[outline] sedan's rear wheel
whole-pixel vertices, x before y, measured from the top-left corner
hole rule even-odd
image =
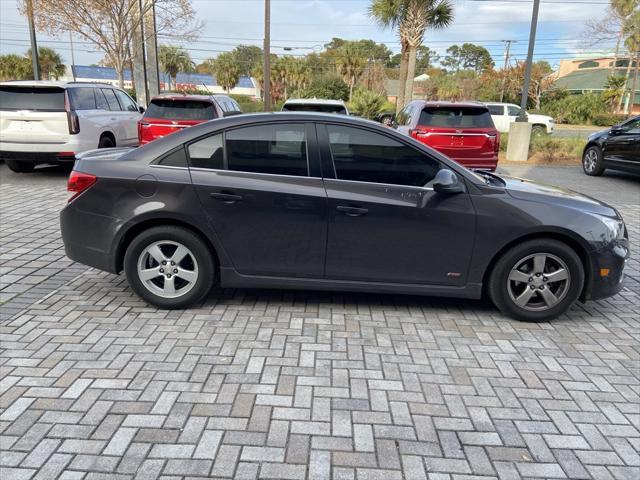
[[[489,288],[490,296],[498,308],[505,314],[524,321],[542,321],[551,319],[565,312],[576,300],[581,292],[584,281],[584,271],[580,259],[573,249],[561,242],[549,239],[542,239],[523,243],[506,252],[497,262],[490,278]]]
[[[6,160],[7,167],[12,171],[18,173],[28,173],[33,171],[35,166],[34,162],[26,161]]]
[[[212,255],[204,241],[190,230],[172,226],[152,228],[143,232],[132,241],[125,254],[124,265],[126,276],[133,290],[146,301],[158,307],[171,309],[185,307],[200,301],[206,296],[212,286],[215,274],[215,267]]]
[[[592,146],[584,151],[582,163],[583,169],[586,175],[593,176],[601,176],[605,169],[603,165],[602,152],[600,148],[596,146]]]

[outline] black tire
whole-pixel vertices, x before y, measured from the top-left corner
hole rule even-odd
[[[140,297],[150,304],[163,309],[179,309],[195,304],[203,300],[212,288],[216,277],[217,270],[213,255],[205,242],[196,234],[189,230],[174,226],[159,226],[144,231],[134,238],[127,248],[124,259],[124,270],[130,286]],[[194,257],[196,268],[192,264],[191,269],[197,270],[196,279],[190,289],[183,294],[173,298],[168,298],[153,292],[159,288],[164,288],[165,275],[170,276],[166,273],[153,278],[154,285],[147,287],[149,280],[145,283],[139,276],[138,267],[145,257],[148,261],[151,257],[144,251],[156,242],[169,242],[177,243],[187,248]],[[176,290],[179,294],[178,282],[184,282],[180,278],[180,274],[175,274]],[[157,268],[162,268],[160,264],[148,269]],[[184,265],[176,265],[176,269]]]
[[[591,176],[599,176],[603,174],[605,170],[603,163],[603,157],[602,150],[598,146],[592,145],[585,150],[583,154],[582,163],[583,170],[586,175]]]
[[[545,126],[541,125],[533,125],[532,130],[532,137],[541,137],[547,135],[547,131]]]
[[[116,146],[115,142],[111,136],[104,134],[100,137],[98,148],[113,148]]]
[[[26,161],[6,160],[6,164],[9,169],[14,172],[19,173],[28,173],[33,171],[35,166],[33,162]]]
[[[579,257],[573,249],[563,242],[551,239],[538,239],[524,242],[510,249],[499,258],[490,275],[488,289],[490,297],[499,310],[506,315],[522,321],[537,322],[550,320],[566,312],[578,298],[582,290],[584,282],[584,269]],[[528,257],[547,255],[545,266],[548,277],[543,274],[538,276],[533,269],[528,273],[520,270],[512,272],[519,265],[533,265],[534,259],[526,260]],[[568,271],[568,279],[564,281],[551,281],[553,265],[561,265],[562,262]],[[532,295],[524,307],[516,303],[515,296],[523,294]],[[558,301],[552,306],[542,297],[550,292]],[[509,279],[512,274],[530,276],[521,282]]]

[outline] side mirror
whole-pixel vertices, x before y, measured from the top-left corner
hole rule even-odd
[[[138,109],[139,113],[144,114],[145,112],[145,108],[143,106],[139,106]]]
[[[612,134],[616,135],[620,134],[624,132],[624,128],[618,125],[611,127],[610,132]]]
[[[432,185],[435,192],[446,194],[456,194],[464,192],[464,185],[457,175],[449,169],[444,168],[439,170],[434,179]]]

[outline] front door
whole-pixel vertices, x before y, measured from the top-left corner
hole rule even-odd
[[[237,128],[196,141],[187,146],[192,180],[211,225],[230,258],[236,271],[242,274],[253,275],[318,277],[323,276],[326,242],[326,195],[316,158],[313,153],[318,151],[309,144],[315,144],[315,132],[312,125],[301,123],[272,123]]]
[[[614,133],[610,134],[603,151],[604,157],[606,163],[612,163],[622,167],[626,166],[630,167],[640,165],[640,118],[636,118],[622,125],[620,129]]]
[[[326,278],[378,282],[452,285],[464,285],[473,248],[475,231],[475,213],[468,194],[446,195],[436,193],[428,184],[443,165],[439,161],[420,150],[382,133],[362,128],[332,125],[319,125],[319,135],[331,147],[322,151],[332,159],[322,162],[325,167],[333,162],[336,172],[324,172],[328,199],[328,213],[329,219],[326,268]]]

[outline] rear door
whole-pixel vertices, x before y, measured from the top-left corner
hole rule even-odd
[[[69,132],[67,114],[65,108],[65,91],[62,87],[50,86],[25,86],[3,85],[0,88],[0,139],[3,143],[24,144],[61,144],[68,142]]]
[[[113,89],[109,88],[99,88],[108,107],[109,129],[111,129],[116,137],[116,146],[123,146],[130,145],[133,143],[129,132],[126,131],[126,123],[122,109]]]
[[[471,168],[478,168],[486,166],[493,161],[496,154],[497,137],[495,127],[488,111],[485,107],[455,106],[448,107],[438,106],[430,107],[428,106],[422,109],[418,122],[418,126],[413,132],[415,138],[432,147],[451,158]]]
[[[200,139],[188,145],[191,176],[209,221],[231,259],[236,271],[241,274],[292,277],[322,277],[324,270],[327,222],[326,216],[327,200],[320,171],[313,125],[302,123],[271,123],[240,127]]]

